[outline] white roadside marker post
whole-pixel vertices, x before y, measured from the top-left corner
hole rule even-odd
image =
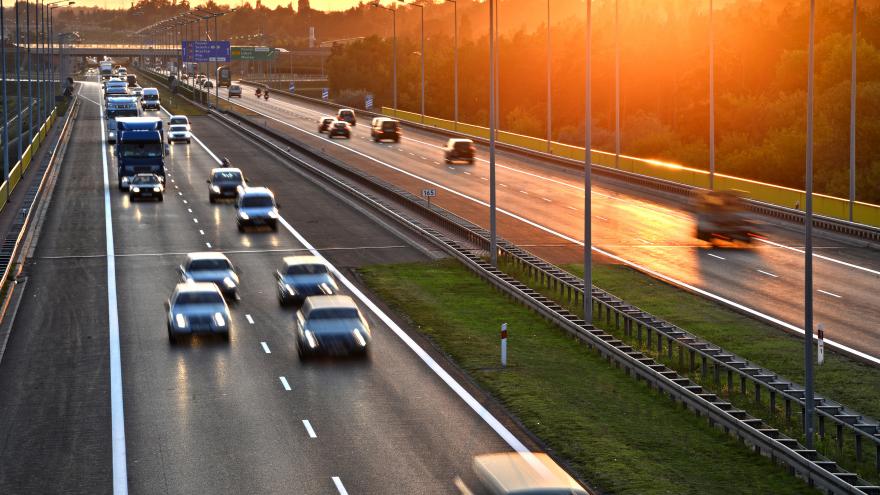
[[[818,324],[818,341],[817,360],[819,365],[822,365],[824,362],[824,328],[823,324]]]
[[[503,323],[501,327],[501,361],[502,367],[506,367],[507,361],[507,323]]]

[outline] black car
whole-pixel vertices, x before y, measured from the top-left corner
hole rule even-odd
[[[357,122],[356,117],[354,110],[350,109],[340,109],[337,113],[337,120],[348,122],[351,126],[355,126]]]
[[[206,181],[209,185],[209,202],[214,203],[221,198],[237,198],[239,187],[244,185],[245,182],[241,170],[237,168],[216,168],[212,170],[211,178]]]
[[[133,201],[137,199],[154,199],[158,201],[163,201],[164,195],[164,185],[162,181],[156,174],[146,173],[141,173],[133,176],[129,182],[129,186],[128,191],[130,200]]]
[[[349,140],[351,136],[351,129],[349,124],[345,121],[337,120],[329,127],[328,132],[328,138],[332,138],[336,136],[341,136]]]
[[[371,128],[371,135],[374,141],[378,142],[384,139],[392,140],[396,143],[400,141],[401,132],[399,122],[396,120],[388,118],[377,117],[373,120]]]
[[[319,258],[315,256],[303,255],[299,256],[288,256],[283,259],[283,265],[280,270],[276,272],[276,280],[278,291],[279,302],[283,305],[295,302],[301,302],[306,297],[317,295],[332,295],[338,293],[338,287],[326,264]]]
[[[474,163],[476,150],[473,141],[469,139],[454,138],[449,140],[444,148],[445,160],[446,163],[451,163],[454,161],[464,161],[470,164]]]
[[[324,116],[318,120],[318,132],[323,133],[328,131],[330,127],[336,120],[334,117]]]

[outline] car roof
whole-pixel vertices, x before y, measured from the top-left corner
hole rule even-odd
[[[338,114],[340,112],[346,111],[350,112],[354,112],[354,110],[349,108],[342,108],[338,110]]]
[[[188,121],[188,117],[185,115],[172,115],[168,118],[171,119],[180,118],[184,119]]]
[[[108,104],[134,103],[136,102],[136,98],[131,96],[121,96],[117,97],[112,97],[108,98]]]
[[[452,144],[460,142],[472,143],[474,142],[470,139],[466,138],[451,138],[448,140],[448,144]]]
[[[273,193],[268,188],[264,187],[245,187],[240,196],[252,195],[253,196],[270,196],[274,197]]]
[[[583,494],[588,493],[545,453],[500,453],[475,456],[474,463],[475,471],[482,480],[503,493],[518,494],[536,493],[554,489],[564,493]]]
[[[158,89],[154,87],[148,87],[143,89],[144,92],[154,92],[158,93]]]
[[[220,294],[220,291],[216,284],[212,282],[184,282],[177,284],[175,291],[179,294],[184,293],[188,293],[211,292]]]
[[[321,117],[322,120],[336,120],[336,118],[332,116],[328,116],[326,115]]]
[[[211,174],[213,175],[217,173],[221,173],[236,172],[240,174],[241,174],[241,170],[239,168],[233,167],[217,167],[219,168],[214,168],[211,170]]]
[[[299,255],[297,256],[288,256],[283,258],[283,262],[285,267],[297,265],[316,264],[326,265],[323,259],[319,257],[311,255]]]
[[[349,308],[358,309],[358,307],[350,296],[344,295],[319,295],[307,297],[303,305],[303,310],[304,314],[307,314],[314,310],[332,308]]]
[[[224,260],[228,261],[226,255],[221,252],[194,252],[186,254],[189,261],[202,260]]]

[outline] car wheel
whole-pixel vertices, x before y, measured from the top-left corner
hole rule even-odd
[[[398,137],[394,138],[394,142],[397,143],[401,142],[400,141],[400,139],[401,138]]]
[[[306,361],[309,357],[309,353],[305,351],[301,343],[297,341],[297,353],[300,361]]]
[[[474,163],[474,159],[472,158],[468,160],[468,163],[471,165],[475,164]]]
[[[222,333],[221,337],[225,342],[229,342],[230,340],[230,332],[228,331],[223,333]]]
[[[245,231],[244,225],[240,224],[238,224],[238,230],[240,233],[244,233]]]
[[[277,221],[275,222],[273,222],[270,227],[273,232],[278,232],[278,225]]]
[[[187,139],[187,144],[191,144],[191,139]]]
[[[216,199],[214,195],[210,195],[209,193],[209,203],[213,204],[216,203]]]
[[[173,345],[177,343],[177,339],[175,334],[174,333],[171,329],[170,324],[168,327],[168,333],[169,343]]]
[[[164,201],[164,194],[159,194],[157,197],[157,201],[162,202]]]

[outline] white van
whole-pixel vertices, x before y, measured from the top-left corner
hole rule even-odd
[[[140,114],[137,103],[137,98],[133,97],[112,97],[107,99],[105,114],[107,134],[107,139],[109,143],[115,143],[116,139],[116,117],[138,117]]]
[[[160,110],[160,100],[158,88],[152,87],[150,88],[144,88],[142,92],[141,101],[141,106],[143,110],[151,109],[156,110]]]

